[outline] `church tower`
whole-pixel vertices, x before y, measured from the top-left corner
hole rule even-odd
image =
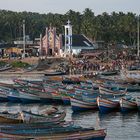
[[[71,26],[69,19],[67,22],[67,25],[64,26],[65,30],[65,48],[64,50],[65,56],[66,54],[71,55],[72,51],[72,24]]]

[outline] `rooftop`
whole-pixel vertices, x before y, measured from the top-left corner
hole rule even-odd
[[[73,34],[72,37],[72,46],[75,47],[94,47],[94,45],[86,36],[77,34]],[[66,36],[62,35],[62,39],[63,47],[65,44],[65,37]]]

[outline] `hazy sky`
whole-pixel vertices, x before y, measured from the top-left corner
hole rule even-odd
[[[0,9],[3,9],[15,11],[27,11],[43,13],[48,13],[48,12],[64,14],[71,9],[75,11],[83,12],[85,8],[89,8],[92,9],[95,14],[101,14],[102,12],[106,12],[111,13],[112,11],[119,12],[117,11],[128,12],[132,12],[138,14],[140,14],[140,0],[0,0]]]

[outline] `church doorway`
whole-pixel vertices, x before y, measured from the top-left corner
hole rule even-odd
[[[52,53],[52,49],[48,49],[48,55],[50,56],[54,55]]]

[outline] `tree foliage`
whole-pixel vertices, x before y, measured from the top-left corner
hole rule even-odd
[[[60,14],[52,14],[54,13],[43,14],[28,12],[15,12],[3,10],[0,10],[0,42],[11,42],[16,39],[22,37],[22,23],[24,19],[26,22],[26,35],[29,35],[32,40],[33,40],[37,37],[39,37],[40,33],[45,33],[45,28],[50,26],[51,25],[57,28],[57,33],[60,34],[64,34],[64,29],[63,25],[65,25],[68,19],[70,20],[72,25],[73,25],[73,33],[76,34],[84,34],[90,39],[94,41],[99,40],[105,41],[106,43],[110,42],[121,43],[123,42],[128,45],[133,45],[136,43],[137,27],[137,16],[133,13],[127,12],[129,13],[125,14],[122,12],[117,13],[115,12],[109,14],[105,12],[100,15],[95,16],[93,11],[91,9],[87,8],[83,11],[83,13],[76,12],[72,10],[70,10],[65,14],[64,15]]]

